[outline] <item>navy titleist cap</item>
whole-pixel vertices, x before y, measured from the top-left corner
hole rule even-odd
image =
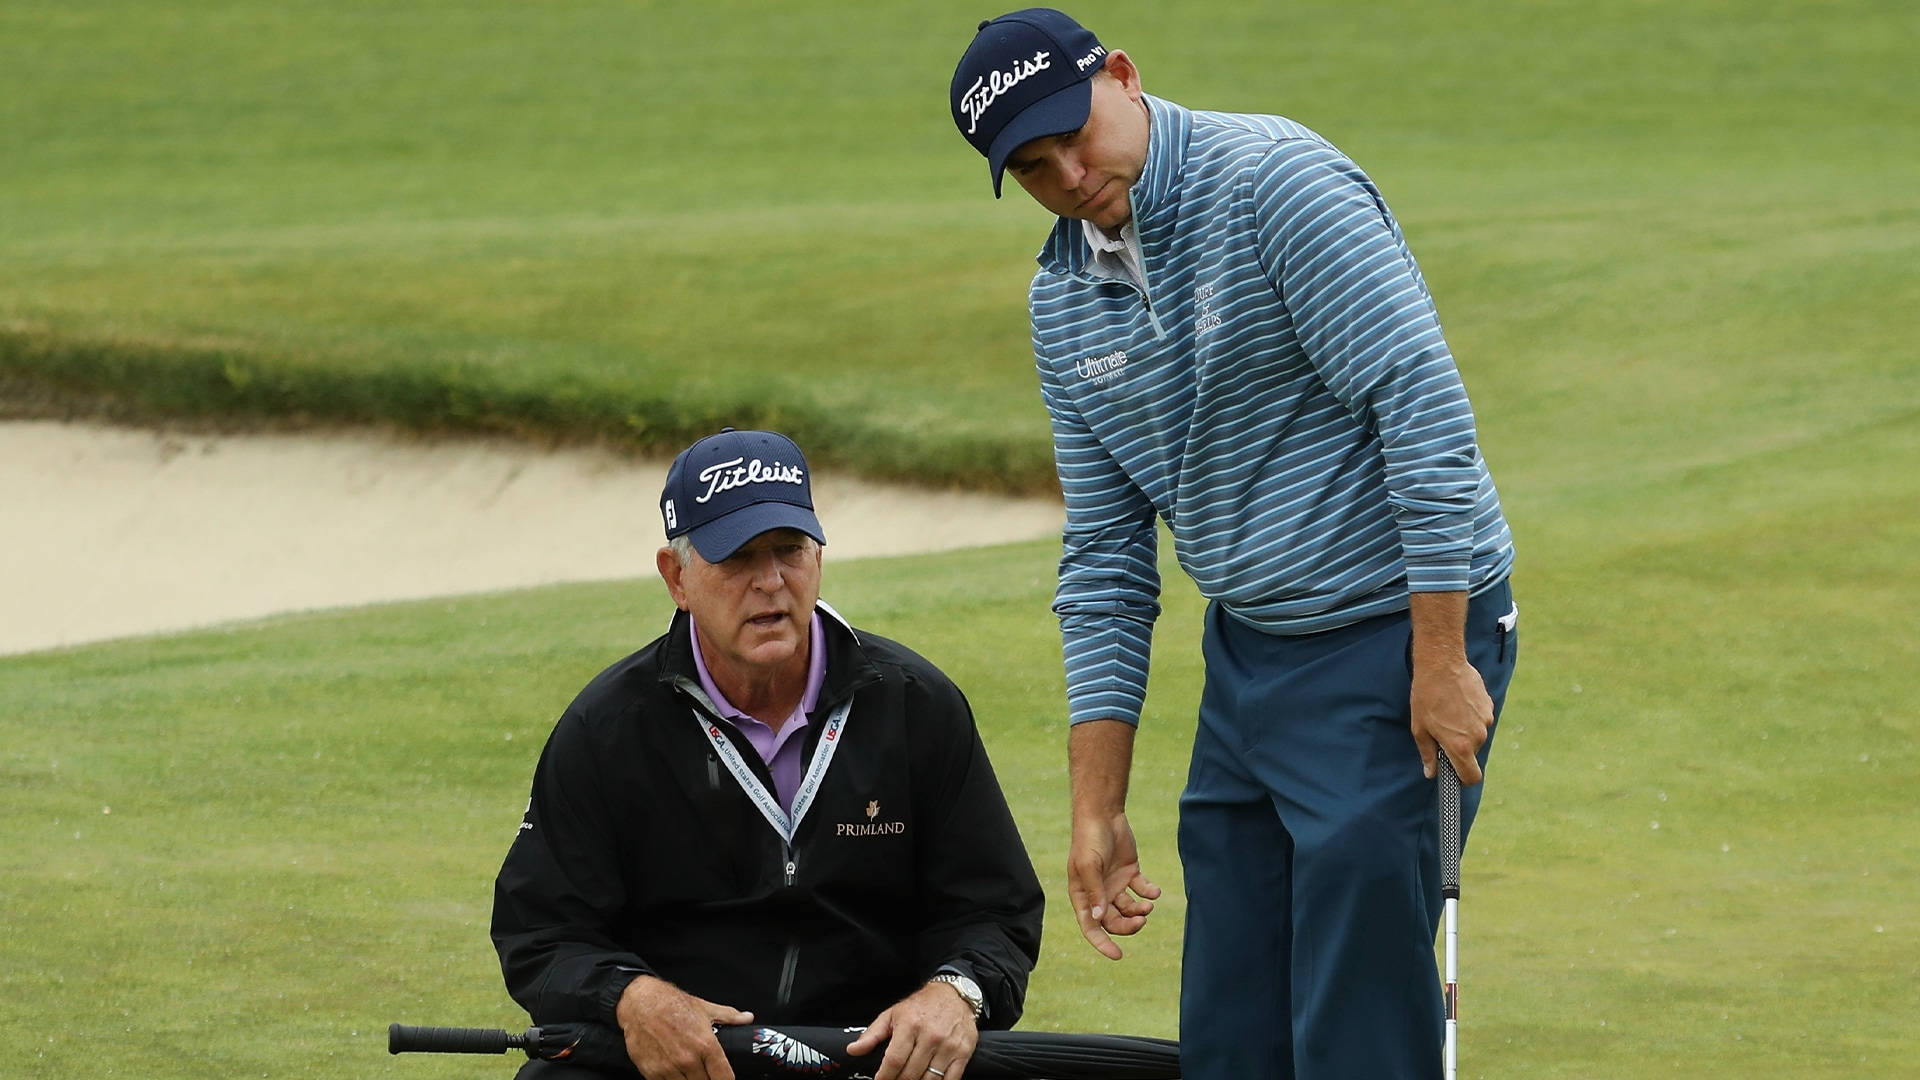
[[[1033,139],[1075,131],[1088,121],[1091,98],[1090,80],[1102,67],[1107,51],[1093,34],[1070,17],[1050,8],[1029,8],[983,22],[956,69],[951,86],[952,115],[959,130],[989,162],[995,196],[1000,196],[1006,159],[1019,146]]]
[[[727,427],[719,433],[701,439],[678,455],[669,469],[660,503],[667,539],[689,534],[693,546],[708,563],[720,563],[759,534],[781,528],[797,529],[824,545],[824,532],[814,512],[808,468],[798,446],[781,434],[765,431],[738,431]]]

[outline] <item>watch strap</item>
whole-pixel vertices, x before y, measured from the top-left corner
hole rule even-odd
[[[954,972],[944,972],[934,975],[930,981],[948,984],[954,989],[970,1008],[976,1022],[982,1018],[985,1012],[984,997],[978,985],[970,977]]]

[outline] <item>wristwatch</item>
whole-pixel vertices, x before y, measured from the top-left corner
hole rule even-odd
[[[976,1022],[982,1018],[985,1012],[985,1003],[983,994],[977,983],[967,976],[956,972],[942,972],[932,977],[930,981],[951,985],[969,1007]]]

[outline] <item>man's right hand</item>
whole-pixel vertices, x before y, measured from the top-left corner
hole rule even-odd
[[[1095,949],[1116,961],[1124,954],[1111,937],[1132,935],[1141,929],[1162,891],[1140,869],[1136,842],[1124,810],[1135,728],[1126,722],[1102,720],[1073,724],[1068,741],[1072,790],[1072,834],[1068,865],[1069,897],[1084,936]]]
[[[753,1014],[700,999],[653,975],[640,975],[625,988],[616,1008],[616,1018],[624,1036],[626,1049],[635,1067],[649,1080],[734,1080],[734,1074],[714,1034],[714,1026],[752,1023]]]

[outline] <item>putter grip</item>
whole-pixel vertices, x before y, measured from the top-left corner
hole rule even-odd
[[[1439,849],[1443,898],[1459,898],[1461,847],[1461,788],[1460,781],[1451,761],[1442,749],[1437,756],[1439,822],[1440,826]]]
[[[504,1054],[512,1047],[512,1041],[508,1032],[498,1029],[420,1026],[411,1026],[394,1023],[389,1027],[389,1054],[397,1054],[411,1052],[477,1054]]]

